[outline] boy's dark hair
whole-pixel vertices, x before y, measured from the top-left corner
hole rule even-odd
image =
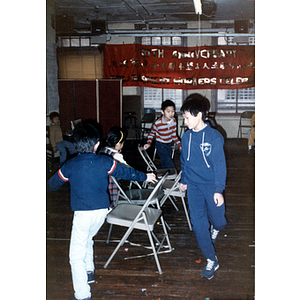
[[[206,122],[207,104],[208,99],[205,97],[199,94],[201,97],[194,98],[190,98],[190,97],[185,100],[180,110],[181,114],[185,114],[183,113],[188,112],[192,115],[196,117],[200,111],[202,114],[202,120]]]
[[[118,126],[113,126],[110,130],[107,137],[107,142],[109,147],[115,147],[116,145],[116,144],[124,142],[126,138],[126,133]]]
[[[173,101],[169,100],[164,100],[166,101],[162,102],[161,109],[163,111],[169,106],[170,106],[174,107],[174,111],[175,109],[175,103]]]
[[[207,107],[207,113],[210,109],[210,101],[205,97],[198,93],[193,93],[189,95],[186,99],[186,101],[190,99],[204,99],[206,101]]]
[[[89,124],[84,124],[83,126],[79,126],[75,128],[73,135],[73,141],[75,149],[78,153],[92,153],[94,150],[94,148],[98,141],[100,141],[100,134],[99,132],[93,125]]]
[[[58,112],[51,112],[49,116],[51,121],[52,120],[54,119],[52,118],[59,117],[60,119],[60,116]]]

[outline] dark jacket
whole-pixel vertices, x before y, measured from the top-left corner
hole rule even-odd
[[[71,207],[73,211],[92,210],[108,208],[110,206],[110,202],[108,192],[108,176],[111,175],[125,180],[144,181],[147,179],[147,175],[144,173],[125,166],[115,161],[111,158],[102,154],[84,153],[85,154],[80,154],[66,162],[49,180],[47,183],[47,191],[56,191],[66,182],[70,182],[71,192]]]

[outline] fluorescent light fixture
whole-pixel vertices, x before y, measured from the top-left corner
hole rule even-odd
[[[201,0],[193,0],[194,4],[194,6],[196,14],[200,14],[201,16],[202,12],[202,5]]]

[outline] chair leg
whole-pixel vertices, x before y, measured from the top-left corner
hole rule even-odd
[[[176,211],[179,211],[178,207],[176,205],[172,199],[170,194],[170,196],[168,197],[169,199],[173,205]]]
[[[170,251],[172,250],[172,248],[169,238],[165,223],[163,216],[160,217],[164,232],[165,237],[167,241],[168,246]]]
[[[107,267],[112,259],[115,255],[119,249],[125,242],[128,237],[131,233],[133,229],[133,226],[129,227],[128,229],[121,240],[118,244],[117,246],[107,261],[104,266],[104,268],[108,268]]]
[[[110,225],[107,238],[106,242],[108,245],[109,241],[111,235],[113,224],[110,224]]]
[[[162,270],[160,265],[157,253],[153,240],[150,229],[149,230],[149,226],[145,215],[144,213],[144,219],[146,226],[149,239],[152,249],[153,253],[157,266],[159,274],[162,274]]]
[[[190,231],[192,231],[192,228],[189,216],[186,205],[185,200],[183,196],[181,196],[182,202],[186,216]]]

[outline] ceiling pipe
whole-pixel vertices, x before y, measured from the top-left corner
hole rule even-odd
[[[158,31],[153,32],[147,31],[142,31],[144,32],[138,31],[122,31],[124,32],[117,31],[111,32],[113,31],[109,31],[105,34],[100,35],[104,37],[160,37],[168,37],[172,36],[183,37],[189,37],[193,36],[198,38],[200,34],[201,37],[250,37],[255,36],[255,33],[235,33],[227,32],[219,30],[218,32],[203,32],[195,31],[191,32],[175,31],[162,31],[164,32]],[[77,34],[78,35],[92,36],[91,32],[89,31],[77,31]],[[72,34],[75,36],[76,34]],[[67,35],[70,36],[70,34]]]

